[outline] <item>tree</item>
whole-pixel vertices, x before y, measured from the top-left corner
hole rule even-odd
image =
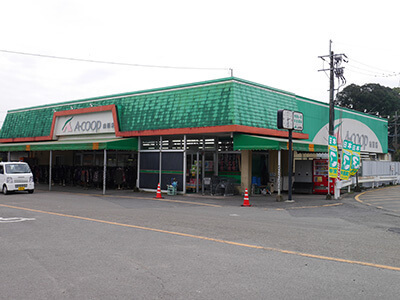
[[[389,147],[395,151],[394,156],[395,160],[400,160],[400,153],[398,139],[400,132],[399,128],[400,122],[400,88],[393,88],[386,87],[376,84],[371,83],[360,86],[352,84],[344,88],[342,92],[338,93],[335,101],[335,105],[352,109],[363,112],[388,118],[388,129]],[[397,137],[395,128],[397,125]]]
[[[400,96],[399,92],[400,88],[391,88],[382,86],[378,84],[370,83],[362,86],[352,84],[343,89],[339,94],[338,92],[335,102],[336,105],[352,109],[363,112],[380,115],[380,116],[385,117],[392,115],[396,111],[400,110]]]

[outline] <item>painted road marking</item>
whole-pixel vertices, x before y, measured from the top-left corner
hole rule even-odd
[[[343,205],[343,203],[333,203],[335,204],[330,204],[315,206],[305,206],[297,207],[279,208],[272,208],[274,209],[269,208],[265,208],[265,210],[278,210],[276,211],[290,210],[301,209],[314,208],[331,207],[336,206]]]
[[[0,206],[9,208],[46,214],[65,217],[101,223],[105,224],[138,229],[155,232],[197,239],[215,242],[230,245],[238,246],[247,248],[256,249],[275,252],[310,258],[343,263],[365,266],[396,271],[400,271],[400,267],[389,266],[359,261],[349,260],[345,259],[312,254],[289,250],[286,250],[277,248],[260,246],[249,244],[239,243],[231,241],[189,234],[153,228],[114,222],[78,216],[45,211],[21,207],[2,204]]]
[[[37,220],[34,218],[28,218],[18,217],[6,218],[0,217],[0,223],[12,223],[19,222],[28,221]]]
[[[394,201],[392,200],[399,200],[399,198],[386,198],[388,197],[382,198],[374,198],[368,197],[370,198],[364,198],[363,196],[363,201],[376,202],[387,202],[389,203]]]

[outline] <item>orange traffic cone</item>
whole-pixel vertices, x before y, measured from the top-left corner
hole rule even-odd
[[[157,192],[156,197],[153,198],[156,199],[164,199],[164,197],[162,197],[161,192],[160,183],[158,183]]]
[[[244,207],[248,207],[252,206],[249,201],[248,190],[246,187],[244,197],[244,201],[242,205],[240,206]]]

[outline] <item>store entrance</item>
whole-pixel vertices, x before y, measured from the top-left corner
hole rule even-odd
[[[204,177],[203,170],[204,172],[203,161],[203,157],[202,153],[198,152],[188,152],[186,155],[187,170],[186,175],[186,191],[188,192],[199,193],[203,187],[202,182]]]
[[[270,181],[269,164],[269,152],[253,152],[252,157],[252,191],[251,189],[252,194],[265,194],[273,192],[271,189]]]
[[[104,165],[104,151],[53,151],[53,157],[51,169],[51,184],[61,186],[80,186],[86,189],[100,189],[103,187]],[[137,153],[130,151],[124,151],[108,150],[107,157],[106,185],[107,189],[134,189],[136,186],[137,170]],[[50,174],[49,169],[49,152],[43,151],[38,152],[32,152],[34,157],[30,158],[31,167],[33,172],[36,183],[48,183]]]

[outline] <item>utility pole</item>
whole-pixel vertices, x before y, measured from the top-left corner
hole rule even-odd
[[[329,71],[329,79],[330,83],[329,96],[329,127],[328,134],[333,137],[334,133],[334,123],[335,119],[334,114],[334,103],[335,81],[334,83],[335,76],[339,79],[339,84],[338,89],[346,83],[343,73],[344,68],[340,66],[342,61],[347,62],[347,56],[344,54],[335,54],[332,50],[332,40],[329,41],[329,54],[324,56],[318,56],[325,62],[325,58],[329,57],[329,69],[323,69],[318,71]],[[326,199],[329,200],[332,198],[330,193],[332,182],[331,178],[328,178],[328,191]]]
[[[330,80],[329,101],[329,135],[333,136],[334,134],[334,60],[333,62],[334,53],[331,48],[332,48],[332,41],[330,40],[329,50],[330,64],[330,75],[329,80]],[[329,190],[328,193],[329,195]]]

